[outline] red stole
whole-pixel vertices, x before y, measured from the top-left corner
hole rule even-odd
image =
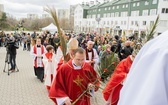
[[[65,64],[61,66],[57,73],[57,75],[50,90],[49,96],[50,98],[63,97],[69,97],[72,101],[72,102],[76,100],[87,88],[88,83],[94,82],[97,77],[97,75],[93,68],[87,63],[84,63],[84,64],[80,70],[74,70],[72,63],[72,60],[71,60]],[[90,105],[90,98],[88,96],[84,95],[75,105]]]
[[[37,55],[37,46],[35,45],[33,50],[35,55],[36,53]],[[34,61],[35,67],[36,69],[37,67],[37,56]],[[44,48],[41,44],[41,54],[45,53],[44,52]],[[44,66],[44,65],[43,64],[43,66]]]
[[[52,59],[53,53],[51,53],[47,52],[45,55],[47,59]]]
[[[87,53],[89,53],[87,48],[85,49],[86,53],[86,60],[89,60],[89,54]],[[94,53],[93,49],[91,49],[92,57],[91,56],[91,61],[93,61],[94,57]],[[94,67],[94,64],[92,62],[91,66]]]
[[[105,100],[107,101],[109,98],[111,93],[112,95],[112,96],[110,100],[111,101],[111,105],[117,105],[117,103],[119,99],[119,97],[120,91],[123,85],[121,83],[123,82],[127,75],[132,64],[132,59],[131,61],[130,56],[126,57],[128,58],[122,60],[117,66],[115,69],[115,70],[106,86],[103,91],[103,95]]]

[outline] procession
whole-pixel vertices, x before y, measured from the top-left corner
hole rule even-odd
[[[76,19],[76,15],[78,12],[74,12],[74,24],[72,29],[71,20],[63,20],[59,17],[61,13],[54,6],[47,6],[43,7],[43,11],[48,14],[50,20],[46,24],[42,21],[43,25],[32,28],[35,24],[30,27],[29,28],[27,23],[33,23],[32,19],[28,20],[26,19],[16,20],[18,25],[15,25],[13,29],[8,17],[2,8],[0,8],[2,12],[2,18],[0,14],[0,68],[2,72],[0,74],[0,104],[5,105],[168,105],[168,81],[167,58],[168,53],[167,49],[168,31],[168,19],[163,25],[163,21],[168,14],[167,9],[164,4],[168,4],[166,0],[161,1],[157,0],[145,1],[129,1],[115,0],[99,2],[97,1],[90,1],[89,5],[84,3],[76,5],[75,11],[80,10],[80,7],[87,11],[87,17],[89,24],[96,24],[93,22],[89,22],[90,11],[95,8],[97,12],[96,15],[97,27],[84,27],[85,18],[83,21]],[[133,10],[126,20],[131,23],[126,28],[130,30],[126,30],[122,25],[124,26],[122,19],[119,27],[115,22],[115,27],[108,27],[108,17],[101,17],[101,8],[105,7],[105,11],[108,10],[114,11],[110,6],[121,5],[123,4],[122,9],[128,4],[130,12],[136,5],[138,7],[144,5],[163,7],[161,11],[154,15],[150,14],[154,12],[152,8],[148,17],[153,17],[146,21],[142,19],[144,10],[140,16],[136,18],[140,20],[133,21],[135,15],[132,15]],[[141,20],[143,24],[149,20],[150,26],[151,27],[140,25]],[[101,25],[102,22],[107,24],[104,29]],[[70,21],[69,25],[64,25],[65,21]],[[81,23],[76,28],[75,24]],[[116,18],[118,22],[120,18]],[[121,7],[116,6],[117,9]],[[93,14],[91,18],[95,17]],[[101,7],[99,12],[99,6]]]

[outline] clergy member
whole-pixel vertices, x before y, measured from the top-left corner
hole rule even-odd
[[[51,85],[53,78],[53,76],[55,68],[56,61],[54,51],[54,47],[51,45],[47,45],[46,47],[47,53],[44,54],[43,58],[44,70],[45,84],[48,91],[50,90]]]
[[[86,62],[88,62],[96,71],[97,67],[97,66],[99,62],[99,57],[97,53],[96,49],[93,48],[94,42],[92,41],[88,41],[87,44],[87,48],[85,49],[86,53]]]
[[[119,94],[121,89],[123,85],[123,83],[126,77],[129,72],[131,66],[134,58],[135,57],[131,55],[121,61],[117,66],[114,71],[114,72],[111,77],[109,81],[105,87],[103,91],[103,95],[105,100],[107,101],[107,105],[117,105],[119,98]]]
[[[98,81],[96,72],[95,71],[90,64],[86,63],[85,60],[85,50],[81,48],[79,48],[75,50],[73,57],[73,59],[69,61],[65,64],[61,66],[57,73],[57,75],[55,81],[56,81],[54,85],[51,87],[49,96],[56,99],[58,105],[71,105],[82,93],[88,89],[88,87],[90,88],[89,90],[93,89],[96,82]],[[75,104],[76,105],[90,105],[90,99],[88,94],[84,94]]]
[[[168,30],[160,35],[146,43],[141,49],[138,54],[135,58],[134,62],[132,65],[129,73],[122,89],[121,88],[119,103],[118,101],[118,105],[168,105]]]
[[[42,61],[43,55],[47,52],[45,47],[42,45],[41,44],[41,40],[42,39],[38,38],[36,40],[36,45],[34,45],[31,49],[30,53],[33,57],[34,64],[34,68],[35,76],[37,76],[38,80],[39,78],[41,82],[43,82],[44,74],[44,66]]]

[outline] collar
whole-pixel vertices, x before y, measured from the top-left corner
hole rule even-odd
[[[74,62],[74,60],[72,60],[72,65],[74,69],[81,69],[82,67],[81,66],[77,66]]]

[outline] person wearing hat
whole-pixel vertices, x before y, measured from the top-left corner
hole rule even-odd
[[[53,80],[53,84],[52,82],[51,88],[54,88],[56,84],[56,79],[55,81],[57,74],[58,70],[60,69],[62,65],[66,63],[68,61],[72,59],[75,51],[78,47],[78,40],[75,38],[71,38],[67,44],[67,54],[66,58],[67,56],[67,61],[64,61],[63,56],[61,49],[61,45],[58,49],[56,55],[56,69],[54,71]],[[50,98],[56,103],[57,103],[55,98],[51,97],[53,96],[51,95],[50,94],[54,93],[52,92],[49,94]]]

